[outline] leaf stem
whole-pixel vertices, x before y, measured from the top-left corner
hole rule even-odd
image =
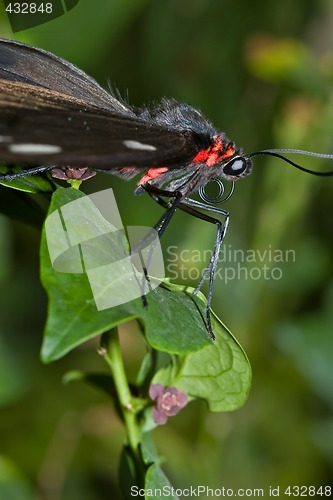
[[[133,400],[128,383],[122,356],[119,338],[118,329],[116,328],[103,334],[101,344],[105,351],[105,359],[109,366],[113,376],[114,381],[121,413],[125,425],[127,441],[135,464],[138,482],[143,484],[145,475],[145,468],[140,451],[141,433],[136,413],[133,406]]]

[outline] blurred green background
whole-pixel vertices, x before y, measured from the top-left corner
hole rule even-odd
[[[224,248],[257,251],[255,262],[235,261],[233,253],[220,267],[243,268],[239,276],[227,283],[220,277],[215,282],[213,308],[246,349],[253,368],[253,385],[247,405],[235,413],[211,415],[199,401],[153,433],[157,447],[166,458],[164,469],[175,487],[203,484],[213,488],[259,488],[333,484],[333,259],[333,180],[305,175],[276,159],[257,157],[253,174],[239,183],[227,207],[232,216]],[[112,83],[136,105],[143,105],[167,95],[197,107],[248,153],[271,147],[300,148],[321,152],[333,152],[332,86],[333,82],[333,4],[328,0],[242,0],[83,0],[66,15],[42,26],[13,34],[0,1],[0,35],[47,49],[79,66],[105,86]],[[124,434],[109,400],[92,388],[77,384],[63,386],[61,379],[68,369],[104,371],[105,367],[97,352],[98,342],[90,342],[58,362],[45,366],[38,360],[47,305],[38,275],[39,229],[0,214],[0,499],[93,500],[121,497],[117,485],[118,458]],[[203,269],[205,262],[188,263],[185,251],[212,249],[215,236],[213,227],[180,213],[175,215],[163,240],[168,267],[168,248],[174,244],[178,256],[177,264],[185,269],[175,282],[182,284],[192,268]],[[153,225],[162,211],[150,198],[133,196],[135,181],[129,183],[101,174],[83,186],[87,192],[113,186],[125,224]],[[122,334],[128,373],[134,373],[144,352],[138,331],[125,327]],[[20,209],[20,200],[0,187],[1,211]],[[301,165],[320,170],[333,169],[333,163],[297,156]],[[261,258],[265,251],[280,252],[282,262]],[[278,279],[266,279],[262,267],[277,268]],[[292,250],[295,257],[286,262],[286,250]]]

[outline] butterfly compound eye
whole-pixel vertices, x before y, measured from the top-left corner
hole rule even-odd
[[[227,163],[223,168],[223,173],[228,176],[235,177],[239,177],[248,172],[249,174],[251,167],[251,161],[243,157],[236,157]]]

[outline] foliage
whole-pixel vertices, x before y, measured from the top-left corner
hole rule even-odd
[[[230,326],[246,349],[254,370],[254,381],[248,403],[236,413],[207,413],[206,405],[195,400],[152,433],[160,454],[166,456],[166,463],[150,467],[146,478],[151,483],[162,476],[161,467],[176,486],[206,484],[213,487],[247,488],[331,483],[333,444],[331,373],[332,334],[332,182],[306,176],[273,159],[257,158],[252,176],[239,182],[228,206],[231,219],[214,291],[214,311]],[[286,2],[211,0],[108,2],[104,9],[97,9],[87,0],[82,0],[69,14],[41,27],[18,33],[16,39],[46,48],[80,66],[102,84],[109,80],[137,106],[166,95],[196,106],[248,152],[269,147],[291,147],[332,153],[331,87],[333,74],[330,18],[333,9],[329,2]],[[6,456],[2,470],[9,484],[23,489],[23,473],[47,499],[104,498],[111,490],[114,498],[122,498],[117,485],[118,459],[125,435],[114,412],[110,411],[105,392],[89,391],[75,382],[60,387],[59,380],[68,371],[65,381],[82,378],[95,386],[113,388],[109,373],[105,369],[106,356],[95,356],[97,328],[85,336],[91,340],[80,345],[73,342],[57,355],[58,361],[44,365],[37,362],[46,310],[45,296],[38,279],[39,231],[21,222],[42,226],[49,194],[31,196],[0,185],[0,209],[17,222],[0,217],[1,358],[1,453]],[[164,237],[168,270],[174,281],[189,288],[196,285],[214,240],[213,229],[178,213]],[[133,197],[133,186],[101,174],[84,188],[92,192],[113,185],[125,224],[153,225],[160,216],[152,201]],[[150,349],[140,370],[148,345],[136,325],[122,323],[119,336],[129,380],[146,391],[145,382],[152,363]],[[176,355],[167,353],[155,362],[171,365],[152,381],[165,383],[173,368],[180,370]],[[145,431],[142,450],[145,464],[157,454]],[[263,252],[267,250],[294,251],[295,259],[278,261]],[[236,342],[224,327],[218,326],[226,350],[229,341],[248,366]],[[124,449],[120,467],[125,476],[131,468],[130,451]],[[302,159],[301,164],[318,170],[328,168],[318,160]],[[0,17],[0,36],[14,38],[4,17]],[[256,260],[236,259],[234,250],[243,251],[246,258],[248,250],[255,251]],[[183,356],[201,356],[212,347],[203,347]],[[283,271],[280,279],[273,279],[269,272],[276,267]],[[46,350],[45,338],[43,356],[51,361],[53,349]],[[171,294],[182,298],[186,292],[179,287]],[[227,270],[236,272],[235,278],[227,280]],[[267,264],[268,279],[259,272]],[[31,487],[25,487],[23,495],[29,498]],[[170,283],[166,283],[162,293],[167,294]]]
[[[143,433],[155,427],[151,417],[151,401],[147,392],[151,379],[167,387],[177,388],[193,400],[199,398],[206,401],[211,411],[231,411],[242,405],[247,398],[250,384],[250,368],[245,354],[230,333],[218,320],[214,321],[215,342],[210,341],[203,319],[205,313],[202,302],[182,287],[166,283],[150,292],[147,298],[148,303],[145,308],[141,297],[129,303],[99,311],[96,307],[86,274],[59,272],[51,262],[46,230],[44,228],[41,246],[41,271],[42,281],[49,297],[49,307],[41,358],[46,362],[54,361],[89,339],[102,334],[102,352],[112,372],[108,392],[112,395],[127,430],[126,444],[123,453],[134,466],[128,467],[121,477],[123,488],[131,475],[131,484],[144,486],[146,479],[145,469],[159,462],[159,458],[150,456],[148,463],[141,454]],[[139,370],[139,384],[129,389],[123,365],[118,335],[116,326],[136,318],[142,326],[147,344],[147,353]],[[80,240],[86,243],[93,234],[102,234],[106,230],[110,231],[107,247],[99,248],[97,239],[93,238],[94,250],[103,250],[111,262],[122,255],[121,248],[125,242],[117,240],[111,226],[92,203],[88,203],[76,213],[72,210],[71,215],[80,225]],[[60,213],[68,204],[87,197],[73,188],[69,189],[59,188],[53,195],[48,214]],[[112,287],[108,293],[121,293],[121,287],[125,287],[127,275],[123,273],[116,288]],[[156,361],[161,352],[168,354],[168,359],[161,367]],[[105,379],[94,377],[94,384],[98,386],[101,379],[101,388],[105,389]],[[61,241],[61,232],[52,235],[52,240]],[[86,374],[79,378],[90,380],[92,375]],[[156,487],[160,486],[157,475],[153,482]],[[69,228],[59,227],[70,235]],[[148,416],[144,419],[141,414],[145,410]],[[147,429],[147,418],[151,421]],[[53,233],[56,226],[51,226]]]

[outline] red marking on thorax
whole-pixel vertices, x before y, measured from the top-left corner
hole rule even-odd
[[[229,146],[227,150],[224,150],[224,145],[222,139],[221,141],[221,136],[218,136],[213,145],[204,150],[199,151],[199,152],[193,159],[193,163],[199,163],[204,164],[207,166],[213,166],[225,159],[226,159],[234,155],[235,151],[233,147]]]
[[[149,169],[145,175],[139,180],[138,185],[144,184],[145,183],[160,176],[162,174],[168,171],[168,168],[166,167],[158,167],[160,168],[155,168]]]

